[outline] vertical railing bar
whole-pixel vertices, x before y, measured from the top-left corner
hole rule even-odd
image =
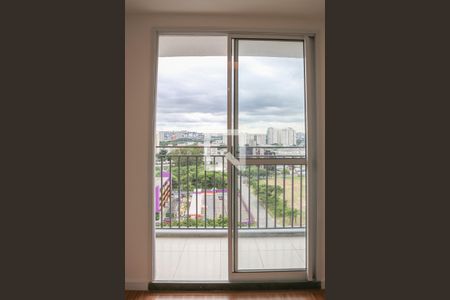
[[[251,218],[251,200],[250,183],[250,166],[248,166],[248,174],[247,178],[248,188],[248,228],[250,228]]]
[[[189,156],[186,156],[187,169],[187,178],[186,176],[187,182],[187,186],[186,205],[187,209],[186,218],[187,228],[191,227],[190,226],[189,222],[190,220],[190,216],[189,214],[190,210],[190,206],[189,189],[189,170],[190,172],[189,163]]]
[[[274,194],[275,198],[274,203],[274,226],[276,229],[277,225],[276,221],[277,213],[277,165],[275,165],[274,184],[275,191]]]
[[[291,194],[291,227],[293,227],[294,215],[294,173],[295,167],[296,166],[292,165],[292,177],[291,184],[292,182],[291,192],[292,196]]]
[[[216,222],[215,213],[216,213],[215,206],[215,192],[216,188],[215,173],[215,156],[213,156],[213,228],[217,227],[216,226]]]
[[[195,180],[196,198],[196,229],[198,229],[198,156],[196,156],[196,170],[195,174],[196,174]]]
[[[260,169],[260,165],[258,165],[257,168],[257,228],[259,228],[259,185]]]
[[[309,205],[308,196],[309,198],[308,194],[309,190],[308,189],[308,182],[309,180],[307,179],[308,175],[307,171],[308,173],[307,165],[305,165],[305,187],[304,191],[305,203],[306,208],[305,211],[305,216],[304,225],[307,226],[308,222],[308,207]]]
[[[247,164],[248,177],[244,170],[238,172],[240,192],[239,196],[240,221],[239,228],[249,229],[254,228],[264,228],[260,220],[260,211],[265,203],[260,201],[261,191],[260,183],[261,177],[261,166],[265,166],[266,172],[266,229],[289,227],[286,211],[288,207],[286,194],[289,183],[286,184],[289,168],[292,168],[291,179],[290,228],[305,228],[307,216],[303,216],[304,208],[306,201],[307,187],[303,186],[306,182],[306,165],[302,163],[297,165],[289,163],[282,165],[283,176],[281,184],[278,174],[278,165],[262,165],[257,165],[256,187],[256,208],[251,207],[252,199],[251,173],[254,167]],[[176,174],[175,165],[176,161],[174,157],[178,157],[178,196],[179,200],[178,215],[178,228],[187,229],[201,228],[201,216],[199,219],[201,192],[198,185],[200,180],[198,161],[201,156],[189,155],[171,156],[160,157],[160,195],[159,199],[160,213],[160,228],[177,228],[174,219],[176,212],[176,208],[173,203],[176,193],[173,188],[172,173]],[[225,178],[225,157],[221,155],[212,155],[213,170],[205,168],[204,194],[205,208],[205,228],[228,228],[224,221],[225,217]],[[209,208],[207,206],[208,196],[212,196],[212,223],[207,223],[209,219],[207,212]],[[269,177],[273,180],[275,202],[272,204],[269,193]],[[182,164],[185,159],[186,165],[186,191],[182,186]],[[190,222],[192,218],[190,211],[192,205],[191,196],[197,208],[191,213],[195,213],[195,224]],[[195,175],[190,173],[191,157],[195,157]],[[269,227],[270,204],[274,210],[273,215],[273,227]],[[211,181],[212,185],[212,194],[208,194],[207,186],[209,186],[209,171],[212,171]],[[245,180],[247,180],[248,196],[247,202],[243,197]],[[278,216],[277,211],[280,207],[277,200],[279,195],[282,201],[282,215]],[[216,203],[220,195],[216,191],[221,186],[222,204]],[[295,188],[297,173],[299,172],[299,191]],[[216,163],[221,161],[215,157],[221,157],[222,167],[216,170]],[[283,193],[282,198],[278,191],[278,184],[282,185]],[[246,209],[248,214],[247,225],[244,224],[245,220],[244,209]],[[222,184],[219,183],[220,179],[219,171],[222,171]],[[165,181],[165,176],[170,176],[170,182]],[[195,188],[190,184],[195,179]],[[163,175],[167,169],[169,175]],[[186,197],[186,204],[183,200],[182,196]],[[221,224],[217,225],[221,215]],[[275,173],[271,175],[272,166]],[[182,217],[183,210],[187,216]],[[297,202],[299,209],[294,208]],[[182,222],[186,219],[186,225]],[[189,191],[192,186],[193,192]],[[195,191],[195,201],[193,195]]]
[[[265,165],[266,175],[266,192],[265,196],[266,200],[265,207],[265,227],[267,230],[268,226],[268,181],[269,169],[268,165]]]
[[[160,228],[163,228],[163,220],[162,222],[163,214],[163,207],[162,203],[163,191],[163,160],[161,155],[160,160],[161,165],[160,168]]]
[[[273,227],[269,227],[270,206],[269,191],[269,178],[272,165],[257,165],[256,188],[256,199],[255,216],[252,216],[252,199],[251,172],[255,169],[251,165],[247,165],[248,175],[248,198],[246,202],[243,196],[243,180],[245,184],[245,171],[239,171],[239,219],[240,223],[238,228],[264,228],[264,222],[261,226],[260,211],[265,205],[260,196],[264,194],[261,190],[261,166],[264,166],[266,173],[266,197],[265,201],[266,211],[266,228],[285,228],[289,226],[286,214],[288,196],[286,196],[288,183],[287,172],[291,167],[291,202],[290,227],[297,228],[305,228],[307,217],[303,206],[307,204],[307,187],[303,185],[306,183],[306,164],[292,165],[288,163],[282,165],[283,176],[281,184],[278,174],[278,165],[274,165],[273,184],[275,201],[273,205],[274,210],[273,219]],[[160,213],[160,229],[168,228],[193,229],[194,224],[191,220],[190,207],[194,204],[189,200],[195,201],[196,207],[194,211],[195,215],[195,228],[202,228],[199,216],[201,202],[201,187],[199,171],[199,155],[189,155],[171,156],[160,156],[160,195],[159,199]],[[225,219],[225,184],[225,157],[221,155],[211,155],[213,164],[212,185],[212,215],[213,223],[208,223],[207,208],[209,179],[208,170],[205,165],[204,174],[204,183],[205,221],[204,228],[228,228]],[[172,173],[177,174],[175,169],[177,160],[178,156],[178,228],[176,224],[176,204],[175,200],[176,192],[173,186],[174,182]],[[277,199],[279,195],[278,184],[282,185],[283,189],[282,201],[282,215],[278,216],[277,211],[280,208]],[[186,192],[182,186],[182,174],[181,169],[186,157]],[[219,184],[221,174],[216,174],[216,157],[220,157],[222,161],[222,168],[218,167],[218,172],[222,171],[222,184]],[[195,175],[190,175],[190,167],[191,157],[195,157]],[[222,204],[216,204],[218,187],[222,188]],[[248,209],[248,219],[247,226],[244,225],[245,217],[243,209]],[[299,171],[299,190],[295,189],[296,175]],[[165,181],[164,171],[167,170],[170,182]],[[221,215],[222,223],[217,225],[217,219]],[[195,180],[195,188],[191,184],[190,180]],[[186,203],[182,201],[183,193],[186,198]],[[299,209],[295,209],[295,203],[299,204]],[[187,215],[182,217],[183,210]],[[186,219],[186,225],[182,222]],[[189,191],[192,186],[193,192]],[[193,195],[195,189],[195,200]],[[299,196],[298,200],[295,196]]]
[[[242,228],[242,174],[240,169],[239,171],[239,197],[240,213],[240,222],[239,227]]]
[[[206,157],[205,155],[204,164],[204,210],[205,214],[204,219],[204,228],[208,227],[207,226],[207,180],[206,163]]]
[[[300,210],[299,208],[300,214],[300,227],[302,227],[302,216],[303,210],[302,206],[303,200],[302,202],[303,188],[303,165],[300,165]]]
[[[224,205],[225,201],[224,196],[225,185],[225,181],[224,170],[225,172],[224,166],[225,160],[223,156],[222,157],[222,228],[224,228],[225,224],[224,218],[225,220],[224,211]]]
[[[169,187],[170,187],[169,193],[170,191],[169,204],[169,227],[172,228],[172,178],[173,180],[172,173],[172,161],[170,157],[169,158],[169,169],[170,183]]]
[[[181,214],[181,165],[181,157],[178,157],[178,228],[182,227],[181,226],[181,218],[180,220]]]
[[[285,217],[286,199],[286,194],[285,196],[286,190],[285,180],[286,174],[286,165],[283,165],[283,228],[285,228]]]

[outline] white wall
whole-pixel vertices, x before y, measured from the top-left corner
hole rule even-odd
[[[152,97],[154,89],[153,63],[154,39],[152,32],[155,28],[196,29],[215,30],[257,31],[270,32],[316,32],[317,64],[317,81],[318,135],[317,139],[319,152],[317,165],[318,169],[318,243],[317,276],[318,280],[325,281],[325,201],[325,171],[325,111],[324,107],[325,91],[325,50],[324,21],[315,19],[281,18],[256,17],[246,16],[161,14],[155,15],[128,14],[126,18],[126,42],[125,65],[126,74],[125,87],[125,130],[126,134],[125,141],[125,194],[125,269],[126,289],[146,289],[147,283],[151,281],[151,247],[149,213],[150,209],[151,173],[153,153],[150,153],[154,142],[153,134],[154,122],[151,117],[154,113],[154,107],[152,103]]]

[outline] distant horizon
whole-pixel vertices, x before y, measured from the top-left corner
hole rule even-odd
[[[182,129],[184,130],[157,130],[158,134],[160,132],[181,132],[198,133],[205,134],[205,133],[200,131],[190,130]],[[261,133],[247,132],[242,132],[240,133],[251,134],[267,134],[267,129],[272,128],[279,130],[290,128],[290,127],[277,128],[273,127],[268,127],[265,132]],[[206,134],[215,135],[213,134],[218,134],[227,135],[227,133],[225,132],[209,132]],[[303,131],[296,131],[295,129],[293,130],[297,133],[306,133]]]

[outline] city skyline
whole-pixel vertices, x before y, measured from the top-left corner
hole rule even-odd
[[[275,145],[275,144],[287,146],[293,145],[297,145],[299,140],[304,140],[305,134],[304,132],[297,132],[291,128],[279,128],[267,127],[266,133],[260,134],[261,133],[254,134],[256,133],[241,132],[239,136],[240,144],[252,146],[261,145]],[[157,132],[156,139],[156,144],[159,145],[161,141],[168,142],[213,142],[225,144],[226,140],[226,134],[218,133],[206,133],[194,131],[182,130],[161,130]]]

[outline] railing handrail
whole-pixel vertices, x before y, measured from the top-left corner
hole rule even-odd
[[[185,145],[179,146],[173,146],[169,145],[167,146],[156,146],[156,148],[227,148],[227,146],[205,146],[195,145],[189,146]]]
[[[164,155],[158,155],[161,157],[214,157],[212,156],[219,157],[225,157],[225,155],[215,154],[176,154],[174,155],[169,153]]]
[[[225,145],[221,146],[217,146],[197,145],[182,145],[178,146],[168,145],[165,146],[157,145],[156,148],[227,148],[227,146]],[[307,147],[303,146],[272,146],[268,145],[252,146],[241,145],[240,148],[258,148],[279,149],[298,149],[296,148],[303,149]]]

